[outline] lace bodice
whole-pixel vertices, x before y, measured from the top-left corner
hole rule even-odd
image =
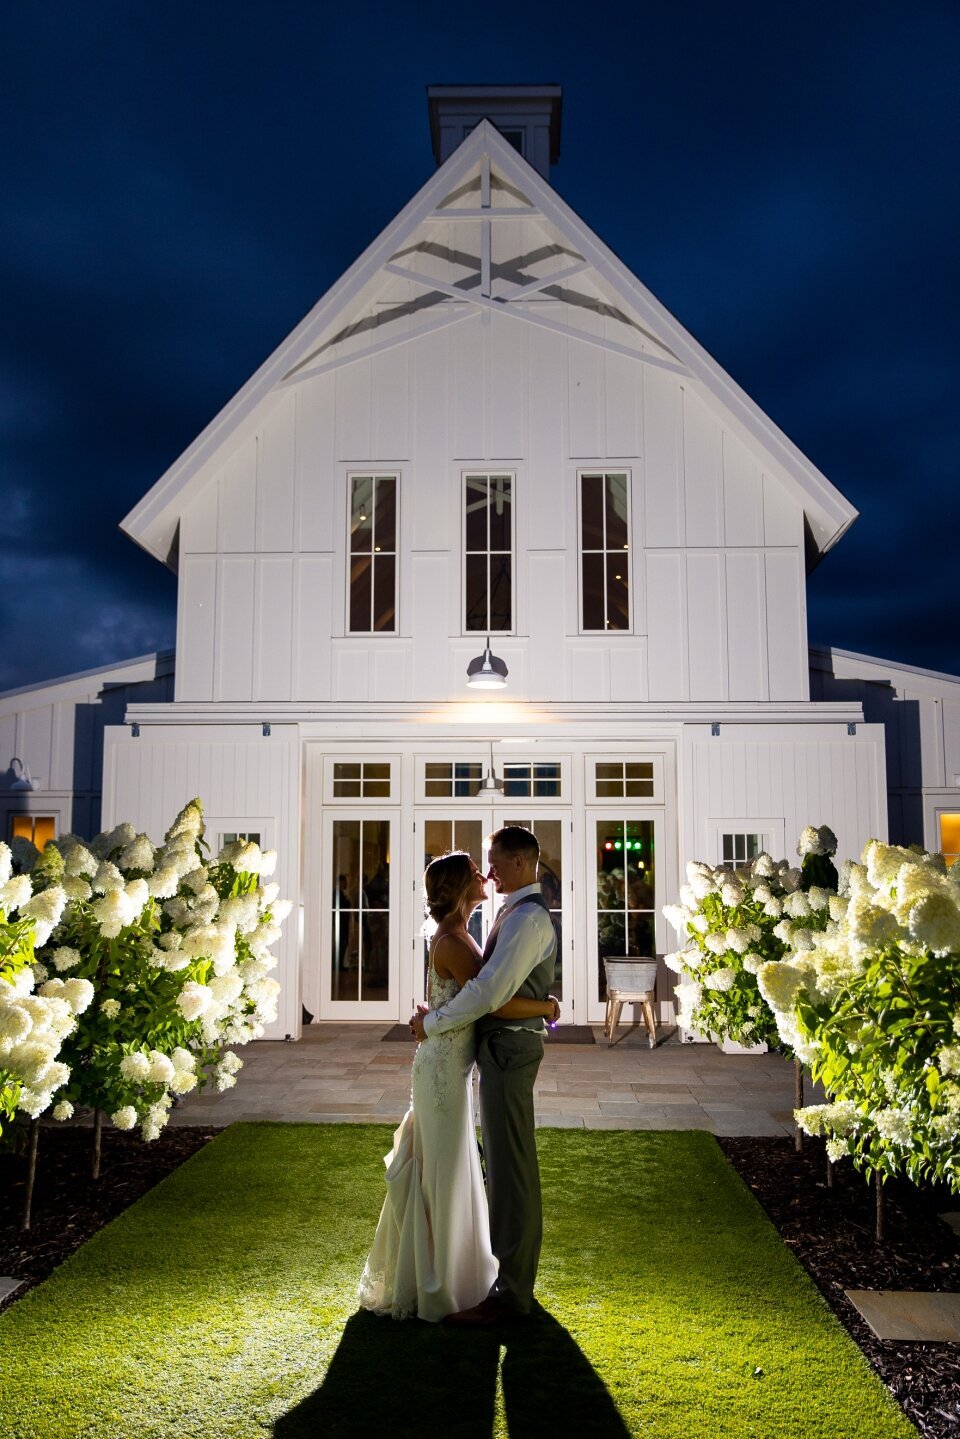
[[[412,1065],[411,1080],[413,1088],[425,1085],[435,1106],[442,1108],[447,1104],[452,1085],[461,1085],[466,1074],[471,1070],[475,1055],[475,1026],[471,1023],[460,1028],[430,1036],[419,1046]],[[428,974],[427,997],[430,1010],[439,1008],[455,996],[461,987],[455,978],[438,976],[431,960]]]
[[[430,1009],[435,1009],[445,1004],[458,993],[461,987],[453,976],[442,977],[437,973],[431,961],[428,973],[428,1004]]]

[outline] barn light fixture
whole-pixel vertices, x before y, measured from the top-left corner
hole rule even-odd
[[[482,783],[478,792],[481,795],[503,795],[503,782],[495,775],[493,753],[493,744],[491,740],[490,747],[490,764],[487,774]]]
[[[489,635],[483,654],[472,659],[467,668],[467,687],[482,689],[501,689],[506,687],[507,664],[491,653]]]
[[[24,765],[18,757],[14,757],[10,763],[11,771],[15,765],[19,768],[16,778],[10,784],[11,791],[22,792],[31,791],[37,788],[37,782],[32,778],[29,767]]]

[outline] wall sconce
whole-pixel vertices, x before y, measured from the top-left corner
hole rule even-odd
[[[711,727],[711,736],[716,737],[720,735],[720,722],[712,722]]]
[[[467,668],[467,686],[479,689],[501,689],[506,687],[507,666],[504,661],[493,655],[490,646],[489,635],[483,654],[471,660]]]
[[[17,778],[13,780],[10,786],[11,791],[20,792],[34,791],[36,784],[32,778],[28,766],[24,766],[21,760],[17,757],[12,757],[10,764],[11,769],[15,766],[19,767]]]

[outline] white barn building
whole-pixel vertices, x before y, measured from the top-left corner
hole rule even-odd
[[[280,852],[279,883],[300,906],[281,943],[282,1010],[270,1037],[299,1036],[303,1006],[317,1020],[403,1021],[423,994],[421,874],[426,859],[456,845],[482,859],[483,836],[505,821],[531,825],[542,842],[545,890],[557,921],[565,1022],[603,1019],[603,956],[662,953],[671,942],[659,909],[675,897],[685,859],[788,853],[805,823],[830,824],[847,856],[875,836],[890,837],[960,849],[960,681],[841,652],[808,652],[804,575],[843,535],[857,513],[550,187],[559,150],[561,91],[546,87],[432,87],[428,101],[437,172],[123,521],[125,532],[179,576],[176,652],[0,697],[0,727],[10,759],[1,795],[8,833],[95,829],[125,819],[157,836],[189,797],[203,797],[211,840],[249,833]],[[488,643],[509,674],[501,691],[469,688],[467,670]],[[669,1006],[670,974],[662,969],[661,1003]],[[102,735],[102,816],[97,813]]]

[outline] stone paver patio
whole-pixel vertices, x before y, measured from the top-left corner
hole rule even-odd
[[[779,1055],[724,1055],[712,1044],[681,1045],[674,1031],[651,1052],[641,1028],[626,1032],[610,1050],[598,1026],[596,1045],[548,1042],[536,1089],[537,1124],[544,1126],[601,1129],[704,1129],[718,1135],[778,1135],[792,1133],[794,1067]],[[400,1121],[408,1104],[413,1041],[384,1041],[389,1025],[325,1024],[308,1027],[299,1043],[257,1042],[240,1051],[245,1063],[235,1088],[221,1095],[208,1091],[189,1097],[171,1113],[171,1124],[227,1124],[241,1119],[328,1123]]]

